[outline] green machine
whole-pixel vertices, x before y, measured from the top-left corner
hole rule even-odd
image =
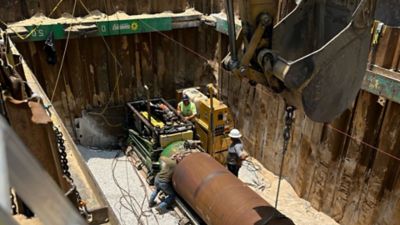
[[[168,156],[173,152],[179,149],[184,149],[185,141],[193,140],[194,125],[189,121],[185,121],[168,102],[161,98],[136,101],[127,103],[126,107],[127,111],[128,137],[127,142],[128,146],[127,155],[132,151],[140,160],[147,171],[147,179],[149,183],[152,183],[155,175],[160,169],[159,158],[162,154]],[[185,146],[189,146],[188,144],[193,142],[187,142]]]

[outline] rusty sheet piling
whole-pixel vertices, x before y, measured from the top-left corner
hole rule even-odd
[[[198,214],[208,225],[295,225],[292,221],[270,205],[261,197],[233,175],[225,168],[206,153],[193,153],[185,158],[176,168],[173,178],[173,184],[176,191]]]

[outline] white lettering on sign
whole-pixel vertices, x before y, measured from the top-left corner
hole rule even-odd
[[[130,30],[131,27],[130,24],[114,24],[112,27],[113,32],[114,31],[125,30]]]
[[[32,33],[32,37],[44,37],[45,35],[44,29],[43,31],[42,29],[36,30],[34,29]]]

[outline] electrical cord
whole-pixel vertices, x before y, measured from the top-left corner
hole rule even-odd
[[[136,198],[130,194],[127,190],[122,187],[119,182],[115,175],[115,171],[118,163],[118,158],[120,155],[121,151],[118,151],[113,160],[112,165],[112,177],[113,181],[119,190],[121,194],[121,196],[119,200],[120,205],[125,209],[132,213],[135,217],[140,225],[144,225],[143,221],[139,220],[139,215],[138,211],[135,206],[132,202],[132,199],[136,206],[140,206],[140,205]]]
[[[118,188],[121,194],[118,204],[120,205],[120,211],[122,208],[127,210],[133,214],[140,225],[150,224],[148,222],[148,217],[151,216],[146,213],[151,212],[157,224],[159,225],[159,222],[156,216],[152,210],[144,210],[146,201],[148,198],[148,193],[145,185],[139,173],[134,168],[133,170],[139,179],[142,185],[145,189],[145,195],[142,201],[139,201],[138,199],[131,195],[129,184],[129,177],[127,171],[129,170],[125,166],[126,177],[128,186],[127,189],[121,186],[118,180],[115,175],[116,166],[119,162],[124,161],[126,163],[131,160],[122,160],[118,159],[123,151],[118,151],[115,156],[112,163],[112,173],[113,181]],[[143,221],[143,217],[145,218],[145,222]],[[121,217],[121,212],[119,212],[119,213]]]
[[[128,160],[131,164],[136,175],[139,179],[141,183],[142,187],[144,187],[145,193],[145,199],[149,199],[149,195],[148,190],[147,190],[145,181],[142,178],[142,177],[137,170],[135,165],[134,164],[131,160]],[[159,225],[159,223],[158,219],[155,214],[151,211],[158,225]]]
[[[70,39],[71,29],[68,30],[67,38],[65,46],[63,53],[61,62],[57,77],[55,85],[53,92],[51,96],[50,103],[52,103],[54,99],[56,90],[57,90],[58,85],[59,81],[62,71],[65,60],[66,55],[69,44]],[[77,2],[79,0],[75,0],[74,3],[72,12],[72,16],[73,18],[75,13]]]
[[[103,109],[100,113],[90,113],[93,115],[103,116],[109,107],[112,101],[112,98],[115,94],[118,88],[120,81],[120,80],[123,75],[123,68],[124,68],[122,64],[114,53],[104,37],[105,36],[100,36],[105,45],[108,52],[112,57],[113,58],[116,65],[118,66],[119,70],[118,76],[112,91],[110,97],[107,102]],[[92,14],[82,0],[79,0],[80,4],[89,15],[93,15]],[[105,121],[108,126],[113,127],[120,127],[123,125],[121,124],[110,124],[106,118],[102,117]],[[104,4],[107,9],[107,6],[105,2],[104,3]],[[109,18],[107,14],[107,19]]]
[[[253,187],[260,191],[265,191],[263,190],[268,189],[272,186],[271,185],[270,183],[268,187],[263,177],[261,179],[258,173],[261,171],[261,166],[257,165],[249,159],[248,159],[244,161],[242,165],[243,166],[247,169],[246,170],[250,172],[254,175],[255,179],[252,180],[253,183],[249,183],[248,185]]]

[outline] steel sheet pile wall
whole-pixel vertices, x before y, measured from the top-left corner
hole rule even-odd
[[[310,121],[300,110],[296,112],[292,138],[285,162],[284,175],[300,196],[311,202],[312,206],[326,213],[344,225],[370,225],[374,224],[387,225],[400,224],[400,218],[400,161],[379,152],[369,146],[373,146],[400,158],[400,105],[392,102],[383,102],[383,106],[377,102],[379,97],[365,92],[361,92],[353,109],[347,111],[339,118],[330,124],[321,124]],[[246,80],[240,81],[233,76],[223,75],[224,95],[236,117],[238,126],[243,131],[246,150],[259,160],[270,170],[277,174],[279,170],[283,140],[282,135],[284,124],[284,101],[264,88],[251,86]],[[353,137],[352,139],[337,130],[343,131]],[[362,144],[361,141],[369,144]]]
[[[19,43],[17,47],[27,61],[50,98],[55,91],[53,105],[60,113],[71,133],[73,133],[74,119],[81,116],[81,110],[107,106],[110,101],[110,106],[143,97],[143,85],[147,84],[151,89],[152,95],[168,98],[175,98],[175,89],[196,85],[202,85],[214,81],[215,65],[212,61],[217,47],[218,33],[205,25],[199,28],[175,30],[170,32],[110,37],[105,39],[111,50],[111,54],[102,38],[70,39],[64,64],[56,91],[55,86],[66,41],[55,41],[58,61],[57,65],[49,65],[43,48],[44,42]],[[97,10],[111,14],[119,10],[124,11],[131,15],[145,13],[157,13],[165,11],[182,12],[189,6],[193,6],[194,3],[183,0],[168,0],[164,1],[148,0],[141,0],[133,2],[120,0],[116,1],[103,1],[85,0],[85,5],[91,10]],[[1,18],[10,21],[14,21],[29,17],[38,12],[48,15],[59,0],[13,1],[14,2],[0,0],[0,12]],[[63,12],[72,12],[74,0],[64,0],[51,18],[59,18]],[[78,0],[75,16],[83,16],[88,15]],[[105,124],[112,125],[119,125],[120,121],[111,119]],[[122,69],[114,59],[114,54],[122,66]],[[101,117],[96,117],[99,121],[104,122]]]
[[[175,89],[196,85],[204,85],[214,80],[214,70],[204,59],[200,58],[168,38],[172,38],[208,58],[213,59],[217,41],[217,32],[204,27],[205,30],[192,29],[178,30],[164,33],[167,37],[157,33],[105,38],[111,49],[112,54],[107,50],[102,38],[72,39],[69,44],[65,62],[59,81],[58,87],[55,91],[53,104],[62,115],[65,122],[71,126],[69,118],[81,117],[81,110],[97,107],[105,107],[111,99],[110,105],[121,104],[144,96],[143,84],[147,84],[151,89],[152,96],[162,96],[166,98],[175,98]],[[18,48],[29,64],[50,98],[54,91],[63,51],[65,44],[65,40],[56,42],[58,65],[49,65],[43,47],[43,42],[19,43]],[[112,55],[115,54],[122,66],[122,70],[115,61]]]
[[[394,71],[400,71],[400,27],[395,27],[384,25],[382,28],[381,32],[375,31],[379,37],[377,37],[376,42],[371,49],[370,55],[369,59],[371,64],[387,69]],[[375,23],[375,26],[378,26],[378,23]],[[400,78],[400,73],[398,77]]]
[[[233,175],[225,168],[209,155],[205,153],[194,153],[186,157],[176,168],[173,177],[173,184],[177,193],[195,210],[208,225],[231,225],[235,224],[246,225],[262,224],[279,225],[295,225],[292,221],[284,216],[278,211],[267,203],[265,200]]]

